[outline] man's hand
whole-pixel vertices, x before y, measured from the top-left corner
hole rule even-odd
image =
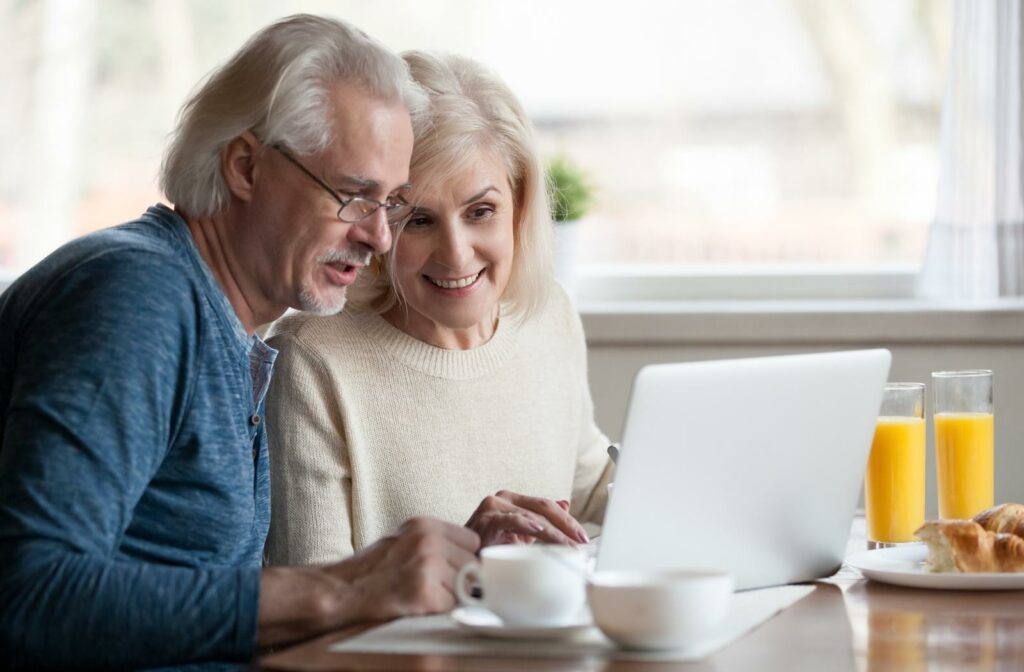
[[[361,619],[376,620],[433,613],[449,610],[456,604],[454,589],[455,577],[462,566],[475,560],[475,554],[481,544],[476,533],[463,527],[424,517],[411,519],[402,525],[396,535],[382,539],[349,560],[323,568],[330,574],[347,582],[360,605]]]
[[[455,605],[454,582],[456,574],[463,565],[474,560],[480,545],[479,537],[472,530],[428,518],[417,518],[406,521],[395,535],[380,540],[356,555],[336,564],[320,567],[295,568],[271,567],[262,572],[259,614],[259,645],[266,646],[296,640],[357,623],[445,611]]]
[[[555,501],[543,498],[526,496],[504,490],[484,499],[465,525],[479,535],[483,546],[507,543],[532,543],[536,541],[569,545],[588,543],[589,539],[582,527],[568,512],[569,505],[568,501]]]

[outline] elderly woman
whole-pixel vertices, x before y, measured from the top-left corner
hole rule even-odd
[[[392,251],[365,272],[343,312],[332,316],[292,315],[275,325],[270,343],[280,351],[267,405],[273,495],[268,554],[273,563],[312,564],[338,560],[392,532],[407,518],[426,514],[470,526],[488,543],[543,541],[574,544],[588,541],[580,522],[601,522],[610,470],[606,439],[595,425],[587,378],[585,342],[579,318],[552,273],[552,228],[548,213],[544,177],[528,119],[510,90],[494,75],[469,59],[412,52],[404,55],[414,77],[427,93],[426,109],[414,117],[411,214],[396,227]]]

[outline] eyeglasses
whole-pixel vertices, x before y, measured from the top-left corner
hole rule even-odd
[[[380,208],[384,208],[388,224],[394,227],[398,225],[408,217],[414,209],[412,205],[399,198],[390,197],[386,203],[358,196],[345,198],[308,169],[287,151],[278,145],[269,145],[326,191],[340,206],[336,214],[341,221],[348,223],[358,223],[372,215]]]

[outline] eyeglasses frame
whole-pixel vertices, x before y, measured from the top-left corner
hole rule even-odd
[[[279,153],[330,195],[339,205],[336,215],[341,222],[356,224],[365,220],[376,213],[378,209],[384,208],[386,218],[390,226],[394,227],[398,225],[412,212],[413,206],[405,201],[394,203],[385,203],[361,196],[353,196],[346,199],[333,188],[307,168],[288,151],[278,144],[267,145]],[[343,216],[342,211],[352,204],[357,202],[367,204],[372,207],[367,213],[356,219],[350,219]],[[405,207],[409,210],[398,216],[391,214],[399,212]]]

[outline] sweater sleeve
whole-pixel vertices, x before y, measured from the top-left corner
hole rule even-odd
[[[603,524],[604,512],[608,497],[607,488],[613,476],[614,466],[607,454],[609,440],[596,425],[593,415],[593,406],[589,389],[584,380],[583,389],[583,422],[580,433],[580,440],[574,476],[570,513],[580,521],[599,525]]]
[[[0,650],[4,667],[119,668],[175,664],[199,660],[246,660],[255,652],[259,568],[210,567],[201,569],[124,560],[117,553],[135,507],[166,454],[176,414],[187,401],[188,364],[196,346],[191,288],[172,273],[153,272],[154,259],[110,254],[88,262],[41,288],[29,283],[0,302],[1,327],[15,335],[6,373],[10,401],[4,409],[0,458]],[[152,279],[164,276],[166,287],[154,288]]]
[[[579,375],[578,387],[581,406],[578,451],[574,475],[570,513],[580,521],[599,525],[603,523],[605,506],[608,498],[607,486],[613,476],[613,464],[606,453],[610,441],[597,425],[594,418],[594,408],[589,386],[586,341],[579,316],[569,299],[564,297],[570,329],[569,335],[575,368]]]
[[[267,398],[267,424],[271,459],[272,497],[271,525],[267,545],[267,555],[271,564],[288,565],[309,565],[335,562],[353,554],[351,511],[352,490],[342,411],[327,368],[323,361],[292,333],[282,333],[268,342],[279,351],[273,379]]]

